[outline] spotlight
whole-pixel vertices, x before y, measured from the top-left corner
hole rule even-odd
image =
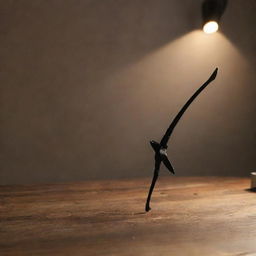
[[[217,31],[219,26],[218,24],[220,20],[220,19],[224,12],[227,4],[227,0],[204,0],[202,4],[202,8],[203,26],[203,31],[208,34],[209,34],[213,33]]]
[[[206,23],[203,27],[203,31],[208,34],[210,34],[216,32],[218,29],[218,23],[215,21],[210,21]]]

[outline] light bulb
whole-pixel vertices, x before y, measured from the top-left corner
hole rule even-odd
[[[218,23],[214,21],[210,21],[208,22],[204,25],[203,30],[205,33],[210,34],[216,32],[218,29]]]

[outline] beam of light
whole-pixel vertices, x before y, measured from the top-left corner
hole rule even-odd
[[[220,72],[229,73],[243,70],[248,67],[247,61],[237,48],[229,41],[227,37],[220,32],[212,34],[210,37],[201,30],[195,30],[180,37],[154,50],[135,62],[118,71],[126,73],[131,80],[131,75],[133,72],[137,79],[143,79],[142,84],[146,81],[150,84],[161,82],[162,86],[166,85],[170,90],[170,85],[177,83],[182,84],[188,84],[188,77],[190,77],[190,84],[193,84],[193,80],[198,81],[205,76],[207,77],[209,72],[216,67],[220,67]],[[182,75],[186,73],[186,77]]]
[[[162,123],[164,119],[168,123],[169,117],[175,114],[180,105],[197,87],[202,81],[206,77],[217,67],[219,68],[219,75],[215,84],[219,84],[219,86],[210,86],[208,90],[212,90],[212,93],[208,93],[207,97],[200,97],[200,104],[196,104],[191,111],[198,111],[198,115],[211,116],[216,110],[207,110],[208,106],[212,108],[216,107],[220,112],[223,105],[232,104],[230,100],[229,94],[243,94],[246,86],[249,86],[247,81],[250,68],[247,61],[237,48],[221,33],[214,33],[210,37],[201,30],[195,30],[164,45],[152,51],[136,61],[111,74],[110,80],[112,84],[121,84],[125,93],[124,104],[136,106],[136,110],[148,123],[148,127],[151,127],[152,116],[154,116],[154,123],[160,122],[162,126],[166,126],[166,123]],[[157,134],[162,134],[161,128],[153,130]],[[182,126],[177,132],[181,132],[187,126]],[[217,101],[209,105],[207,101],[215,101]],[[207,106],[200,110],[200,106]],[[170,113],[171,109],[175,113]],[[203,114],[204,111],[208,113]]]
[[[215,21],[211,21],[207,22],[203,27],[203,31],[207,34],[211,34],[214,33],[218,31],[218,23]]]

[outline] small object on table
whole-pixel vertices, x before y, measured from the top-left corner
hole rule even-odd
[[[251,188],[252,190],[256,190],[256,172],[251,172]]]

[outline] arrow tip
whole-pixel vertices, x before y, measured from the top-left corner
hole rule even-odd
[[[218,69],[219,68],[216,68],[210,77],[209,81],[210,79],[211,81],[215,79],[217,75]]]

